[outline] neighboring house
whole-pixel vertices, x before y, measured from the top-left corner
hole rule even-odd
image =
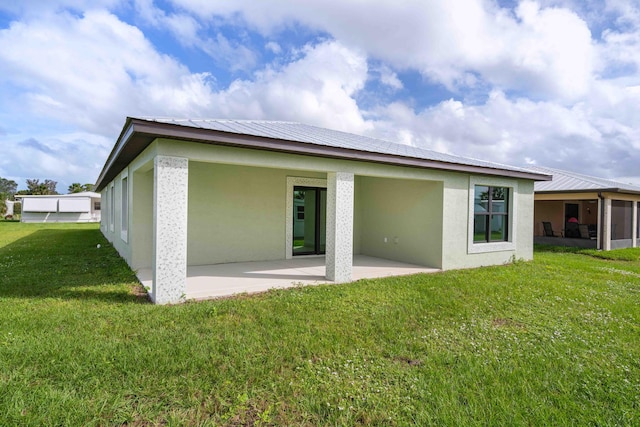
[[[596,248],[606,250],[621,248],[636,247],[640,245],[640,187],[609,180],[546,167],[532,167],[531,170],[552,175],[554,179],[544,182],[535,182],[535,229],[535,243]],[[549,222],[557,237],[545,236],[543,222]]]
[[[445,270],[507,263],[513,259],[531,259],[533,255],[533,214],[534,180],[550,179],[547,175],[504,165],[454,156],[337,131],[290,122],[127,118],[123,129],[97,181],[96,188],[103,196],[102,232],[133,269],[152,269],[153,279],[149,293],[155,303],[179,302],[185,295],[187,266],[253,261],[283,260],[303,255],[325,254],[326,278],[337,283],[351,281],[353,255],[365,255]]]
[[[16,200],[20,199],[22,202],[21,222],[100,222],[101,216],[101,194],[93,192],[83,192],[63,195],[15,195]]]

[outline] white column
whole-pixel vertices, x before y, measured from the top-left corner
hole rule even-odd
[[[337,172],[327,174],[327,189],[326,250],[326,278],[337,283],[348,282],[352,280],[353,252],[354,189],[354,173]]]
[[[611,237],[612,239],[611,230],[611,199],[605,197],[604,201],[603,218],[602,216],[603,226],[603,245],[602,250],[611,250]]]
[[[176,303],[184,300],[186,291],[187,255],[188,171],[188,159],[184,158],[163,156],[158,155],[154,160],[154,183],[153,246],[152,265],[153,279],[151,297],[154,302],[158,304]]]

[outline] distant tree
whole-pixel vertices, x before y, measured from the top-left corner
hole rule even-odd
[[[43,194],[57,195],[58,193],[56,190],[57,182],[52,180],[45,179],[44,183],[43,183],[41,189],[42,187]]]
[[[42,183],[39,182],[39,179],[26,179],[28,194],[35,195],[56,195],[58,194],[56,190],[57,182],[52,180],[47,179]]]
[[[13,200],[15,194],[17,189],[17,184],[15,181],[7,179],[0,177],[0,217],[4,215],[6,211],[6,207],[5,200]]]
[[[78,183],[72,183],[68,188],[68,192],[69,194],[74,193],[79,193],[84,191],[82,184]]]
[[[5,195],[13,196],[16,192],[17,190],[17,184],[15,181],[7,179],[0,177],[0,194]]]
[[[93,191],[94,185],[89,183],[85,184],[76,183],[72,183],[68,188],[68,193],[70,194],[74,193],[87,192]]]
[[[505,192],[503,187],[493,187],[492,195],[492,199],[495,200],[504,200],[505,196]],[[483,200],[488,200],[489,198],[489,193],[485,191],[485,192],[480,193],[480,199]]]

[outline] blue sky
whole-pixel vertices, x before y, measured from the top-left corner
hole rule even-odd
[[[281,120],[297,121],[460,155],[520,166],[531,164],[560,168],[640,184],[640,0],[576,0],[504,1],[484,0],[382,1],[314,0],[301,1],[119,0],[0,0],[0,176],[16,180],[23,189],[27,178],[54,179],[63,193],[71,182],[95,182],[127,116],[155,116]]]

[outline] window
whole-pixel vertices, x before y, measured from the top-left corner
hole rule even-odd
[[[91,205],[90,199],[86,198],[59,198],[58,211],[61,212],[85,213],[89,213]]]
[[[100,211],[101,207],[101,202],[99,201],[95,201],[94,204],[94,211]]]
[[[303,220],[305,219],[304,214],[304,206],[296,206],[297,212],[296,211],[297,219],[298,220]]]
[[[115,207],[114,191],[114,187],[113,183],[112,183],[109,190],[109,223],[110,231],[113,232],[114,230]]]
[[[121,181],[121,236],[123,240],[127,241],[128,223],[128,178],[124,177]]]
[[[23,197],[23,212],[58,212],[58,198],[42,197]]]
[[[475,185],[474,190],[474,226],[473,243],[498,242],[504,242],[509,240],[509,187],[495,187],[491,186]]]

